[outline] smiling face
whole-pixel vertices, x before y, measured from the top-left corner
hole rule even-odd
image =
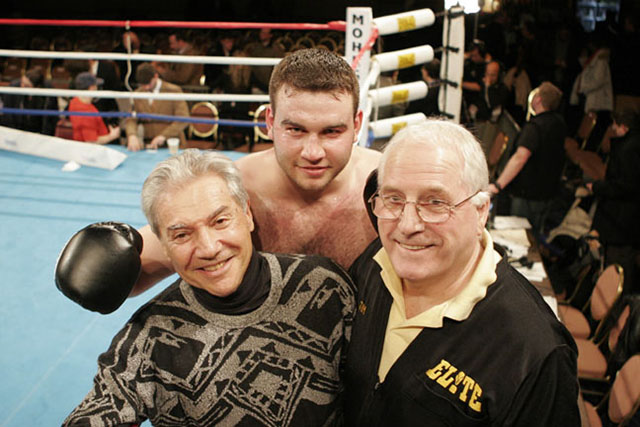
[[[218,297],[225,297],[235,292],[242,280],[249,264],[252,253],[251,232],[254,226],[250,210],[245,211],[232,196],[224,180],[213,173],[195,179],[183,185],[170,188],[156,206],[159,238],[177,273],[190,285],[203,289]]]
[[[305,192],[316,192],[324,190],[349,162],[354,143],[357,138],[362,119],[361,111],[354,118],[353,101],[350,95],[340,92],[313,92],[296,90],[286,85],[278,91],[275,97],[277,108],[268,108],[266,119],[269,135],[274,142],[275,155],[281,169],[296,187]]]
[[[398,276],[411,286],[420,287],[440,283],[452,283],[472,269],[480,249],[480,238],[487,217],[488,203],[476,208],[470,201],[455,209],[447,221],[440,223],[425,223],[418,215],[414,204],[407,204],[401,216],[394,220],[378,219],[379,234],[384,247]],[[409,143],[394,149],[390,154],[384,167],[379,190],[381,194],[394,195],[412,201],[441,200],[453,206],[470,196],[471,191],[463,181],[462,172],[465,166],[460,153],[434,144],[419,144]]]

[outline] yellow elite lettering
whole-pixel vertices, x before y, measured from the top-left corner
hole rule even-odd
[[[467,375],[463,372],[461,371],[456,375],[455,379],[455,383],[450,386],[449,388],[449,392],[453,394],[457,393],[458,387],[459,385],[466,376]]]
[[[468,391],[475,385],[475,381],[471,378],[467,376],[466,376],[463,381],[463,389],[459,396],[459,399],[464,402],[466,402],[468,397]]]
[[[473,390],[469,403],[469,407],[473,410],[477,412],[481,412],[481,402],[478,401],[478,399],[482,394],[482,390],[478,384],[476,383]]]
[[[454,380],[453,374],[459,370],[453,366],[450,366],[447,371],[444,375],[437,379],[437,383],[441,385],[442,387],[447,388]]]
[[[451,366],[446,360],[442,359],[439,363],[439,364],[432,368],[426,371],[426,375],[431,379],[434,380],[439,377],[442,373],[443,370],[448,368]]]

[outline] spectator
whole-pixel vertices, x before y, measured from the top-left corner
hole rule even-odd
[[[0,123],[4,126],[31,132],[39,133],[43,133],[46,121],[44,116],[40,115],[20,114],[6,114],[0,115]],[[3,97],[4,108],[25,109],[46,109],[49,104],[47,97],[22,94],[5,94]],[[29,88],[40,88],[44,87],[44,81],[43,70],[39,65],[27,71],[24,75],[17,79],[14,79],[10,84],[11,87]]]
[[[143,148],[143,142],[148,142],[150,148],[157,148],[165,144],[168,137],[180,137],[183,146],[185,138],[183,130],[187,127],[187,123],[176,121],[172,122],[150,119],[139,120],[131,116],[125,122],[125,127],[127,138],[127,145],[129,150],[136,151]],[[136,71],[136,79],[140,85],[136,92],[147,92],[156,94],[163,93],[182,93],[181,89],[177,86],[162,80],[153,66],[148,63],[142,63]],[[188,106],[184,100],[170,100],[136,99],[134,103],[134,109],[138,114],[142,113],[189,117]]]
[[[203,67],[206,78],[206,83],[210,88],[212,92],[221,93],[240,93],[238,92],[229,92],[226,90],[229,84],[229,72],[230,66],[213,64],[207,64]],[[237,47],[236,45],[238,37],[234,31],[226,31],[220,35],[216,41],[210,48],[207,53],[208,56],[217,56],[226,57],[233,56]]]
[[[224,77],[220,82],[223,86],[221,92],[231,94],[251,94],[251,66],[244,64],[233,64],[229,65]],[[226,149],[232,149],[247,143],[253,136],[253,129],[246,127],[226,127],[219,132],[219,138]],[[252,104],[245,102],[233,102],[221,102],[219,110],[220,114],[231,119],[242,120],[247,120],[250,116],[249,114],[252,108]],[[233,56],[239,58],[248,56],[245,47],[236,45]]]
[[[486,50],[484,43],[479,40],[474,40],[469,51],[465,55],[465,59],[462,85],[463,91],[463,99],[466,105],[465,109],[472,105],[477,105],[480,95],[486,64],[491,61],[491,57]],[[466,112],[468,114],[467,121],[474,121],[475,117],[467,108]]]
[[[247,54],[251,57],[270,57],[275,58],[284,57],[284,48],[278,44],[273,42],[273,35],[270,28],[261,28],[258,35],[258,41],[247,45]],[[251,77],[253,91],[257,93],[268,93],[269,81],[273,67],[271,66],[257,66],[252,68],[252,79]]]
[[[505,85],[510,92],[510,102],[508,102],[508,110],[518,124],[523,125],[526,119],[526,115],[528,107],[528,96],[532,89],[530,79],[527,72],[524,68],[523,63],[523,52],[520,48],[518,51],[518,58],[515,65],[506,73],[504,80]]]
[[[64,63],[64,67],[69,74],[70,80],[70,88],[74,90],[75,79],[77,75],[83,72],[90,72],[90,65],[88,60],[84,59],[65,59]]]
[[[599,240],[604,246],[606,264],[618,263],[624,267],[625,291],[639,293],[637,258],[640,254],[640,226],[638,222],[640,215],[640,146],[640,134],[638,114],[630,110],[623,110],[614,114],[613,130],[614,136],[611,140],[609,158],[604,179],[586,185],[598,202],[592,225],[599,235]]]
[[[507,88],[501,79],[501,65],[496,61],[492,61],[487,64],[484,76],[482,80],[480,95],[477,99],[475,105],[470,105],[468,109],[473,109],[476,120],[474,123],[486,156],[490,152],[493,142],[498,131],[496,124],[506,105],[509,95]]]
[[[562,92],[550,82],[544,82],[535,89],[536,93],[531,103],[535,115],[524,126],[514,142],[515,153],[510,157],[499,177],[489,187],[490,193],[497,194],[505,187],[511,196],[511,214],[528,218],[535,236],[544,232],[544,224],[551,200],[555,195],[559,187],[563,167],[565,162],[564,143],[567,131],[563,117],[556,110],[561,103]]]
[[[109,126],[108,130],[102,117],[96,116],[89,116],[71,115],[70,120],[72,124],[73,135],[73,139],[77,141],[105,144],[115,141],[120,137],[120,128],[116,126]],[[89,90],[93,91],[98,90],[98,86],[102,84],[101,79],[95,77],[94,73],[88,72],[84,72],[77,75],[74,83],[77,90]],[[98,113],[98,109],[92,104],[92,98],[87,96],[77,96],[72,99],[69,104],[69,112],[77,112]]]
[[[427,83],[428,89],[427,96],[421,100],[412,101],[407,109],[407,114],[422,112],[428,117],[431,116],[438,116],[440,113],[438,102],[440,81],[440,59],[434,58],[433,60],[423,65],[420,70],[421,71],[422,79]]]
[[[187,85],[197,86],[200,85],[200,80],[203,74],[203,65],[200,63],[188,62],[190,63],[172,62],[167,64],[157,64],[156,67],[161,78],[166,81],[180,86]],[[202,54],[196,51],[188,40],[183,32],[176,32],[169,35],[169,46],[173,54],[178,55],[194,56]]]
[[[610,50],[601,45],[599,40],[594,39],[587,46],[583,58],[583,69],[576,79],[573,86],[570,99],[570,104],[581,106],[585,114],[591,112],[597,113],[596,124],[587,141],[585,149],[589,151],[596,151],[599,147],[605,133],[611,122],[610,114],[613,108],[613,92],[609,62]]]
[[[119,74],[119,70],[114,62],[110,60],[102,60],[88,59],[88,71],[98,78],[100,89],[112,91],[118,91],[122,90],[122,85]],[[105,97],[95,101],[95,107],[101,112],[113,112],[118,111],[118,104],[114,98]],[[86,52],[93,52],[97,51],[96,45],[92,44],[83,44],[80,50]],[[112,119],[106,119],[107,123],[116,124],[119,120],[114,118]]]

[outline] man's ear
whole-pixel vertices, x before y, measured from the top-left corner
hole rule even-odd
[[[358,140],[363,121],[363,112],[362,110],[358,110],[354,119],[354,138],[353,142],[356,143]]]
[[[250,205],[250,201],[247,201],[247,203],[245,211],[245,216],[246,214],[250,225],[249,228],[250,228],[250,232],[253,232],[255,228],[255,224],[253,218],[251,209]]]
[[[267,107],[265,114],[265,122],[267,126],[267,134],[270,139],[273,140],[273,130],[274,118],[275,112],[270,103]]]
[[[483,231],[485,228],[488,218],[490,207],[491,202],[489,198],[485,203],[477,207],[478,213],[478,236],[482,236]]]

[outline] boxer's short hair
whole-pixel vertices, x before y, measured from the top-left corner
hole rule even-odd
[[[297,90],[315,92],[342,92],[352,96],[354,115],[358,112],[359,98],[359,87],[357,78],[353,69],[342,57],[325,49],[310,48],[296,51],[288,55],[275,67],[270,80],[269,91],[271,106],[275,111],[276,106],[275,101],[276,95],[281,88],[286,85]]]

